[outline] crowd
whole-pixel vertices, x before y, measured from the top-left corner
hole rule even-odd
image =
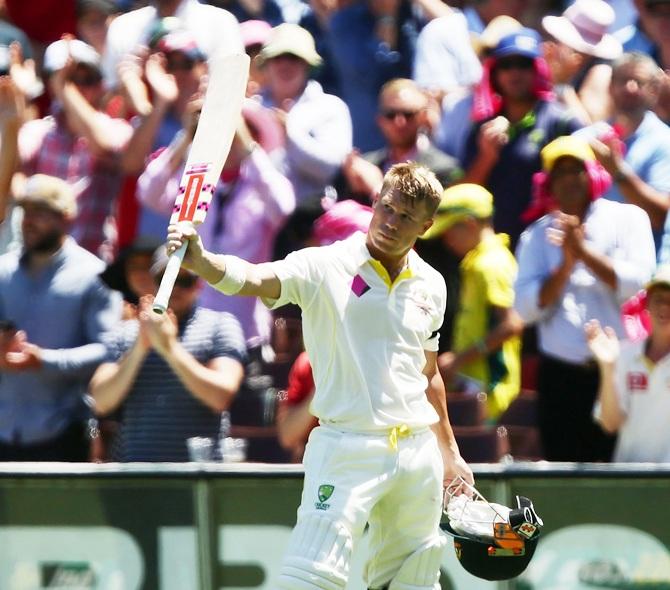
[[[184,267],[179,273],[166,315],[152,314],[150,303],[166,263],[166,229],[207,87],[208,58],[218,53],[246,52],[252,59],[246,97],[237,130],[200,235],[205,248],[259,264],[277,261],[301,247],[326,245],[367,230],[385,174],[396,164],[412,161],[432,169],[444,190],[433,224],[414,247],[445,279],[448,293],[436,363],[449,391],[485,392],[487,424],[495,424],[521,391],[524,361],[535,358],[538,423],[544,458],[551,461],[670,461],[670,439],[659,424],[668,387],[663,368],[670,356],[670,73],[670,0],[549,0],[532,4],[518,0],[239,0],[200,2],[196,0],[0,0],[0,460],[52,460],[187,461],[189,439],[248,435],[250,460],[300,460],[315,419],[309,410],[315,387],[309,359],[300,349],[300,314],[292,305],[270,310],[260,299],[224,295]],[[353,294],[370,286],[353,282]],[[286,342],[286,326],[298,326]],[[271,443],[253,448],[253,438]]]

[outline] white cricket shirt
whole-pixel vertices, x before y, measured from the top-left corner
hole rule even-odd
[[[264,300],[272,309],[293,302],[302,308],[304,342],[313,369],[316,391],[311,407],[312,413],[323,422],[345,430],[368,432],[383,431],[405,424],[411,428],[425,427],[438,421],[438,415],[426,397],[427,380],[422,371],[425,365],[425,350],[436,351],[446,304],[446,287],[442,276],[425,262],[413,250],[409,253],[407,266],[392,284],[388,274],[379,262],[373,259],[365,245],[366,235],[359,232],[344,240],[321,248],[308,248],[290,254],[283,260],[270,264],[281,283],[281,294],[278,300]]]
[[[615,381],[620,407],[627,418],[619,432],[613,460],[619,462],[670,462],[670,431],[668,427],[668,418],[670,414],[670,357],[667,356],[654,365],[644,356],[645,341],[623,344],[620,357],[617,363]],[[599,416],[600,408],[597,404],[594,413],[595,417]]]

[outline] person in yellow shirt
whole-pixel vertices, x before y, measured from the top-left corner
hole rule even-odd
[[[505,234],[496,234],[492,226],[493,195],[480,185],[466,183],[450,187],[444,191],[433,225],[422,237],[426,239],[440,238],[446,247],[462,258],[460,265],[460,288],[459,307],[456,314],[452,350],[438,356],[438,366],[445,382],[453,389],[476,387],[488,394],[488,418],[493,422],[505,410],[518,393],[520,386],[520,354],[523,323],[519,315],[513,310],[514,296],[513,286],[517,273],[517,263],[509,248],[509,237]]]

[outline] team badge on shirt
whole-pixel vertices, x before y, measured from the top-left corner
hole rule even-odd
[[[628,388],[631,392],[642,391],[646,391],[648,388],[648,378],[645,372],[631,372],[633,371],[627,373],[626,378]]]
[[[329,484],[323,484],[318,487],[317,496],[319,501],[315,503],[315,508],[319,510],[327,510],[331,505],[325,502],[331,497],[334,491],[334,486]]]

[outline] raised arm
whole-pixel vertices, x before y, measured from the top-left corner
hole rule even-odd
[[[616,433],[626,421],[626,414],[622,411],[619,401],[615,376],[620,347],[617,337],[613,329],[609,327],[603,329],[597,320],[591,320],[585,326],[585,333],[589,347],[599,366],[600,378],[598,397],[600,408],[598,419],[605,430],[610,433]]]
[[[181,247],[184,241],[188,239],[188,247],[182,264],[186,268],[197,274],[209,283],[225,293],[249,296],[256,296],[267,299],[278,299],[281,294],[281,283],[269,264],[252,264],[235,257],[215,254],[206,250],[203,246],[200,238],[193,227],[185,225],[170,225],[168,229],[167,246],[169,255]],[[228,285],[235,284],[240,288],[235,291],[223,288],[221,283],[226,275]]]

